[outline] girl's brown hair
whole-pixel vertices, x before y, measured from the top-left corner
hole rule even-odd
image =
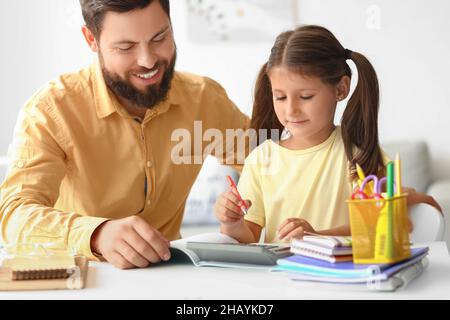
[[[336,86],[344,75],[351,78],[351,70],[345,60],[350,59],[355,63],[358,73],[358,82],[342,116],[341,127],[346,154],[349,161],[352,178],[356,177],[356,162],[360,165],[366,174],[381,174],[384,170],[382,155],[379,145],[378,131],[379,87],[376,73],[372,65],[362,54],[346,50],[328,29],[318,26],[311,25],[300,27],[292,31],[284,32],[278,36],[272,49],[268,62],[263,65],[256,80],[255,95],[251,127],[257,130],[264,129],[270,132],[270,129],[279,129],[280,133],[284,130],[283,126],[279,121],[274,110],[272,91],[270,80],[268,74],[272,68],[282,66],[305,75],[318,77],[325,83]],[[268,138],[278,140],[281,135],[273,136],[269,133]]]

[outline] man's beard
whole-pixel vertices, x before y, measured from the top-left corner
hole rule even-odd
[[[100,53],[100,59],[101,67],[104,79],[109,88],[119,97],[125,99],[131,103],[139,107],[150,109],[167,99],[173,77],[174,76],[176,59],[176,52],[175,52],[170,63],[166,60],[157,62],[154,68],[150,70],[145,68],[133,73],[138,74],[145,74],[157,69],[164,70],[164,74],[160,82],[152,85],[149,85],[144,92],[135,88],[130,82],[125,80],[115,73],[110,72],[105,68],[102,55]]]

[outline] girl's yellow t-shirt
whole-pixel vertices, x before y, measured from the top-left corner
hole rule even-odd
[[[252,204],[245,219],[266,228],[265,235],[265,242],[277,242],[276,231],[279,225],[284,222],[287,218],[294,217],[305,219],[318,231],[349,224],[348,210],[346,201],[350,198],[352,191],[352,184],[349,171],[349,165],[346,155],[340,127],[336,127],[328,139],[319,145],[303,150],[288,150],[272,140],[267,140],[255,149],[247,158],[238,185],[238,189],[243,199],[250,199]]]

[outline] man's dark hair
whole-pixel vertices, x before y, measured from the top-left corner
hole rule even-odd
[[[83,18],[87,26],[98,40],[102,29],[103,20],[106,14],[109,11],[121,13],[128,12],[137,9],[141,9],[145,8],[155,0],[80,0],[80,4],[82,9]],[[169,0],[158,0],[164,10],[170,19],[170,5]]]

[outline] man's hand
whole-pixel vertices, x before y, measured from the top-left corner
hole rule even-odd
[[[157,263],[162,260],[166,261],[170,259],[169,245],[169,241],[163,237],[161,233],[152,227],[145,221],[141,218],[136,216],[132,216],[123,219],[107,221],[99,226],[94,232],[91,238],[91,250],[96,253],[101,255],[111,264],[120,269],[141,268],[147,267],[150,263]]]

